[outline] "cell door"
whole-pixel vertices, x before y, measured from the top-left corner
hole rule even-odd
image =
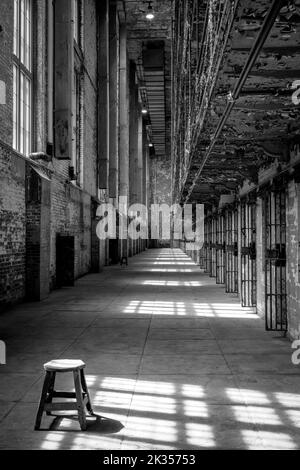
[[[216,220],[216,284],[225,284],[225,218],[223,213],[220,213]]]
[[[227,209],[225,216],[225,241],[226,245],[225,264],[225,283],[226,293],[238,293],[238,213],[237,209]]]
[[[203,245],[199,252],[199,267],[205,271],[206,271],[206,263],[207,253],[206,255],[207,247],[207,221],[205,218],[204,223],[204,236]]]
[[[216,251],[217,231],[217,220],[216,216],[213,216],[211,220],[211,224],[210,229],[211,227],[210,240],[210,251],[211,249],[210,258],[210,277],[216,277]]]
[[[204,224],[204,244],[202,250],[202,262],[200,259],[200,265],[203,264],[203,268],[205,273],[209,273],[210,271],[210,233],[211,229],[210,227],[211,223],[211,219],[210,217],[206,217]]]
[[[241,298],[243,307],[251,307],[256,306],[256,199],[252,198],[249,198],[241,201]]]
[[[265,294],[266,316],[266,329],[273,331],[287,331],[287,305],[286,282],[286,193],[283,186],[279,189],[274,188],[270,191],[266,192],[264,197],[265,207]]]
[[[205,227],[205,249],[204,256],[205,254],[204,265],[204,271],[210,275],[211,275],[212,257],[212,252],[211,247],[212,241],[211,243],[212,231],[212,219],[209,215],[206,220]]]
[[[199,252],[199,265],[200,269],[204,269],[205,263],[205,241],[204,239],[203,245]]]

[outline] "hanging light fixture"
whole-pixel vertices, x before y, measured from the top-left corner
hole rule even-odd
[[[154,14],[153,9],[151,3],[151,1],[149,1],[148,7],[146,15],[146,18],[151,21],[153,18],[154,20]]]

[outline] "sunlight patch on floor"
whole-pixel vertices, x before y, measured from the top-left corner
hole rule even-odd
[[[61,448],[62,441],[64,440],[66,433],[67,432],[60,431],[58,432],[53,432],[47,433],[47,436],[41,445],[41,449],[46,450],[57,450]]]
[[[126,427],[122,434],[127,438],[131,438],[146,439],[158,442],[167,442],[172,443],[176,442],[178,438],[177,429],[177,425],[176,421],[164,419],[150,418],[145,416],[143,417],[134,416],[130,415],[128,419]]]
[[[201,385],[168,381],[143,380],[123,377],[103,377],[97,385],[99,377],[87,374],[86,378],[88,385],[99,388],[93,398],[94,410],[100,412],[104,420],[114,420],[124,426],[121,430],[110,435],[105,432],[101,435],[78,432],[73,437],[71,449],[86,448],[117,448],[119,439],[126,442],[125,446],[147,446],[156,448],[172,446],[176,447],[179,443],[201,449],[219,447],[223,437],[218,435],[215,418],[211,411],[211,406],[205,388]],[[289,426],[297,430],[300,426],[300,410],[289,409],[291,406],[300,407],[300,394],[277,392],[265,392],[248,388],[224,387],[222,394],[230,399],[231,404],[223,405],[222,412],[226,412],[226,416],[220,421],[224,423],[230,422],[230,431],[241,438],[245,448],[288,449],[297,448],[292,436],[280,429],[284,426]],[[74,421],[65,418],[62,431],[48,432],[40,448],[52,450],[63,448],[65,439],[69,441],[74,425]],[[284,408],[274,409],[271,405],[273,399]],[[247,428],[254,425],[259,428],[253,430]]]
[[[300,394],[292,393],[287,393],[279,392],[274,394],[276,398],[276,399],[282,406],[287,407],[300,408]]]
[[[200,287],[205,286],[205,283],[204,283],[197,281],[173,281],[153,280],[143,281],[143,285],[154,286],[164,286],[171,287],[175,286],[188,287]]]
[[[186,440],[189,445],[195,446],[195,448],[211,448],[216,446],[216,444],[212,427],[206,424],[198,423],[186,423]]]
[[[292,450],[297,448],[296,444],[293,441],[292,437],[285,433],[274,432],[266,431],[259,431],[260,436],[262,439],[264,447],[269,450],[275,449],[283,449],[281,450],[287,449]]]

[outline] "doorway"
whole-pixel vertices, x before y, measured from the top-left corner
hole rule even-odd
[[[74,286],[75,274],[75,241],[74,236],[63,235],[57,234],[56,241],[56,283],[57,287]]]

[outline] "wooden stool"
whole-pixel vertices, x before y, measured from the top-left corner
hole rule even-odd
[[[47,412],[47,415],[51,415],[51,411],[77,410],[81,430],[86,430],[87,426],[86,422],[85,405],[90,415],[93,415],[93,411],[88,390],[86,383],[84,372],[85,363],[80,360],[74,360],[60,359],[58,360],[53,360],[45,364],[44,367],[46,373],[35,423],[35,430],[40,429],[41,421],[43,412]],[[73,372],[75,392],[54,391],[56,373],[62,373],[65,372]],[[76,402],[52,402],[53,398],[75,398]]]

